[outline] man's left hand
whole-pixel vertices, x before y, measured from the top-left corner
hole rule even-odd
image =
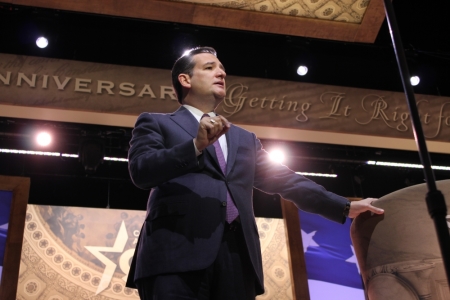
[[[350,218],[354,218],[358,216],[360,214],[367,211],[370,211],[376,214],[383,214],[384,210],[380,208],[373,206],[372,203],[373,202],[378,199],[374,198],[368,198],[358,201],[352,201],[351,203],[349,212],[348,217]]]

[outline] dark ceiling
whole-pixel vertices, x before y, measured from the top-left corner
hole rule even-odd
[[[219,58],[225,66],[229,75],[255,77],[384,90],[403,91],[386,23],[384,23],[374,44],[357,44],[205,27],[192,25],[128,19],[18,6],[0,3],[0,53],[7,53],[156,68],[170,69],[174,61],[185,49],[200,45],[210,45],[217,49]],[[111,207],[121,208],[144,209],[148,192],[134,188],[128,176],[126,163],[106,162],[99,166],[95,174],[87,175],[78,159],[48,158],[0,153],[0,174],[32,177],[30,203],[103,207],[109,202]],[[387,169],[365,165],[366,160],[400,161],[419,163],[418,153],[413,152],[318,144],[263,141],[264,146],[269,148],[275,143],[280,143],[290,149],[291,155],[287,165],[296,170],[338,173],[338,179],[313,179],[334,192],[350,197],[381,196],[409,185],[423,182],[422,170]],[[450,96],[450,40],[447,33],[450,23],[447,1],[393,0],[411,73],[421,76],[421,84],[414,88],[416,93]],[[0,118],[0,148],[13,147],[26,149],[29,142],[29,130],[38,125],[54,127],[60,134],[60,151],[78,152],[81,141],[91,137],[100,138],[104,143],[106,153],[112,156],[125,157],[131,129],[92,125],[86,125],[4,118]],[[35,44],[37,34],[46,34],[51,42],[47,49],[38,49]],[[296,74],[296,67],[302,62],[308,65],[310,72],[302,78]],[[433,164],[445,165],[450,156],[432,154]],[[437,180],[450,178],[448,171],[436,171]],[[267,197],[257,192],[256,201]]]

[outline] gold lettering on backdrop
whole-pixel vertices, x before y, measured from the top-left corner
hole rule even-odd
[[[301,114],[300,114],[296,116],[296,120],[300,122],[307,122],[309,119],[305,112],[308,111],[311,106],[311,104],[309,103],[303,103],[301,107]]]
[[[110,81],[106,81],[98,80],[97,90],[97,94],[102,94],[102,91],[105,90],[109,93],[107,94],[115,94],[112,92],[112,88],[114,88],[114,83]]]
[[[227,95],[224,100],[223,104],[228,108],[232,108],[229,110],[223,108],[224,112],[228,114],[227,116],[231,116],[240,111],[242,108],[247,97],[245,97],[245,93],[247,92],[248,88],[247,86],[243,86],[242,84],[237,84],[230,86],[227,90]]]
[[[273,109],[274,107],[274,103],[279,102],[274,98],[273,98],[270,105],[270,109]],[[285,96],[283,96],[283,100],[279,100],[281,101],[284,101]]]
[[[265,96],[262,100],[261,98],[262,103],[261,104],[261,108],[263,108],[263,110],[266,106],[265,101],[266,103],[267,99]]]
[[[447,104],[450,104],[450,102],[446,102],[441,105],[441,106],[438,119],[438,124],[435,135],[431,136],[426,136],[426,138],[434,138],[438,136],[442,127],[442,121],[445,117],[445,125],[449,126],[450,125],[448,122],[449,117],[444,115],[444,109]]]
[[[290,101],[288,101],[288,109],[286,110],[290,111],[291,109],[292,104],[294,107],[293,111],[297,111],[298,110],[297,105],[298,107],[298,103],[295,101],[296,102]]]
[[[408,126],[405,123],[405,121],[407,121],[409,117],[409,113],[403,112],[400,117],[401,121],[399,125],[395,128],[399,131],[406,131],[408,130]]]
[[[18,74],[17,85],[18,86],[22,86],[22,80],[26,82],[30,87],[35,87],[36,85],[36,74],[32,74],[32,75],[31,79],[27,77],[24,73],[19,72]]]
[[[119,94],[123,96],[133,96],[135,93],[134,86],[136,86],[132,83],[124,82],[119,85],[120,90]]]
[[[376,98],[369,105],[373,107],[372,112],[372,114],[368,121],[364,122],[358,121],[355,117],[355,121],[359,124],[362,125],[366,125],[372,122],[372,121],[381,119],[388,127],[393,128],[395,128],[388,123],[390,120],[387,115],[385,111],[388,107],[388,105],[386,101],[385,101],[383,97],[375,94],[371,94],[364,97],[361,102],[362,109],[367,112],[371,112],[370,111],[366,106],[366,101],[369,98]]]
[[[279,100],[275,97],[269,100],[268,97],[259,98],[255,97],[249,97],[248,93],[249,91],[249,87],[239,83],[236,84],[234,84],[227,88],[226,96],[223,102],[224,107],[223,110],[227,115],[228,117],[238,113],[242,110],[245,105],[246,101],[250,98],[248,102],[248,106],[252,108],[261,107],[259,108],[263,109],[267,108],[271,110],[275,109],[279,102],[279,110],[285,110],[285,101],[286,96],[282,96],[282,100]],[[298,105],[297,101],[287,101],[287,110],[295,112],[298,111]],[[298,117],[298,121],[304,122],[308,120],[307,116],[304,113],[310,108],[310,104],[308,102],[307,105],[302,108],[302,116]]]
[[[76,78],[75,83],[75,91],[80,92],[91,93],[91,89],[87,88],[87,85],[93,80],[89,79]]]
[[[154,93],[149,84],[145,84],[144,87],[141,92],[138,96],[139,97],[143,97],[145,95],[150,95],[152,99],[153,98],[157,98],[156,97]]]
[[[10,85],[11,76],[11,72],[8,71],[6,74],[6,77],[4,77],[1,73],[0,76],[0,81],[2,81],[4,85]]]
[[[50,76],[46,75],[43,75],[43,77],[42,88],[47,89],[48,87],[48,77]]]
[[[26,85],[31,88],[40,87],[43,89],[50,89],[56,85],[56,89],[63,91],[68,87],[73,77],[68,77],[57,75],[50,76],[46,74],[40,75],[33,73],[31,75],[20,72],[16,73],[12,73],[11,71],[6,71],[6,73],[0,73],[0,87],[5,86],[9,86],[13,81],[18,86]],[[95,81],[89,78],[75,78],[75,82],[74,91],[77,92],[103,94],[106,92],[110,95],[115,95],[116,83],[106,80],[99,79]],[[104,69],[94,66],[80,70],[74,69],[70,69],[68,64],[64,64],[54,73],[61,74],[73,74],[86,73],[103,70]],[[126,82],[118,83],[119,95],[129,97],[136,95],[136,86],[134,83]],[[176,95],[172,86],[160,85],[160,99],[165,99],[167,95],[172,100],[177,101]],[[154,99],[157,98],[150,84],[144,84],[137,97],[149,97]],[[43,68],[38,66],[37,70]],[[20,62],[12,62],[16,64]],[[53,81],[48,79],[51,77]],[[8,65],[12,63],[9,61]]]
[[[165,97],[166,95],[170,97],[173,100],[177,101],[177,98],[174,90],[172,86],[160,86],[160,99],[165,99]]]
[[[401,93],[363,90],[348,88],[302,84],[298,88],[295,83],[279,82],[271,87],[265,83],[269,80],[261,79],[261,83],[243,78],[231,78],[224,101],[219,109],[227,117],[234,117],[233,121],[259,125],[295,128],[325,130],[402,137],[407,137],[404,133],[411,133],[410,115]],[[142,74],[136,74],[136,69],[129,67],[75,62],[44,58],[38,58],[0,54],[0,103],[16,103],[20,105],[53,106],[71,109],[85,105],[86,110],[98,111],[101,101],[107,97],[111,100],[124,99],[130,104],[127,108],[127,113],[135,113],[147,109],[143,100],[155,102],[151,109],[158,110],[167,110],[169,102],[156,104],[156,99],[177,101],[175,92],[166,73],[158,70],[144,70]],[[422,94],[417,102],[420,119],[429,138],[434,138],[444,141],[450,141],[449,135],[445,130],[450,127],[450,99],[442,97],[428,101]],[[121,106],[126,106],[126,102],[118,101],[109,110],[120,113]],[[143,79],[149,72],[152,79],[148,82]],[[256,118],[249,118],[252,114]]]
[[[337,112],[339,111],[342,99],[344,99],[344,93],[334,92],[328,92],[321,94],[320,99],[321,102],[325,104],[327,100],[324,99],[326,95],[331,95],[330,99],[329,99],[331,103],[331,108],[329,113],[325,116],[320,117],[321,119],[326,118],[337,119],[337,117],[342,115],[341,114]],[[349,115],[349,111],[350,107],[346,106],[344,111],[344,115],[347,116]]]
[[[428,112],[423,115],[423,121],[422,122],[426,125],[428,125],[430,122],[431,115]],[[427,100],[419,100],[421,101],[417,101],[417,107],[419,108],[423,102],[424,103],[429,104],[429,101]],[[422,117],[422,115],[419,114],[419,117]]]
[[[259,99],[255,97],[256,98],[252,98],[250,101],[249,106],[253,108],[257,106],[258,105],[257,101],[258,103]]]
[[[58,89],[60,90],[64,90],[65,86],[67,85],[71,78],[70,77],[66,77],[64,81],[61,83],[60,79],[59,81],[59,76],[53,76],[53,77]]]

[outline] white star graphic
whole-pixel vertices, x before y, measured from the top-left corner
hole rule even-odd
[[[113,246],[114,247],[86,246],[84,247],[89,251],[98,259],[104,264],[105,264],[105,268],[99,285],[96,292],[96,296],[98,294],[107,288],[111,280],[116,268],[118,266],[99,251],[107,252],[120,253],[124,250],[128,237],[124,221],[122,223]]]
[[[303,246],[303,250],[305,254],[306,252],[308,247],[319,247],[319,246],[313,239],[313,237],[317,231],[309,232],[311,233],[306,233],[305,231],[301,230],[302,240]]]
[[[358,268],[358,272],[360,275],[360,269],[355,253],[353,245],[350,245],[353,255],[345,261],[347,262],[356,264],[357,270]]]

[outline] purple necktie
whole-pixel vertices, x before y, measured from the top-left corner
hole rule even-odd
[[[239,214],[237,207],[236,207],[228,190],[227,191],[227,205],[226,220],[228,223],[232,223],[237,217]],[[219,140],[217,140],[217,141],[213,143],[220,167],[224,175],[226,175],[226,166],[227,164],[225,160],[223,152],[220,145]],[[207,114],[204,114],[203,117],[206,116],[211,117]]]

